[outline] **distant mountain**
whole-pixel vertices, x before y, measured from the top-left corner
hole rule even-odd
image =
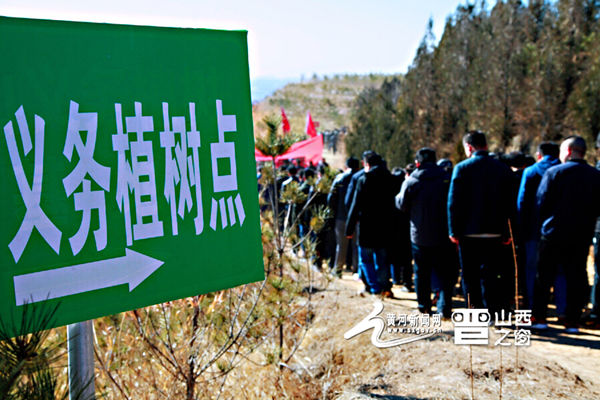
[[[258,102],[254,102],[253,111],[255,134],[264,133],[266,129],[261,120],[267,115],[281,116],[281,107],[283,107],[290,123],[293,132],[304,132],[306,115],[309,110],[314,121],[319,123],[318,131],[331,130],[350,125],[351,111],[352,104],[357,94],[361,92],[365,87],[380,87],[385,78],[392,76],[379,74],[370,74],[368,75],[340,75],[317,77],[302,82],[288,83],[276,90]],[[256,91],[258,92],[260,87],[276,87],[276,79],[265,79],[261,82],[257,82]],[[255,91],[254,80],[252,90]]]
[[[293,82],[298,81],[298,79],[288,78],[279,78],[259,77],[251,80],[251,94],[252,102],[255,103],[261,101],[266,97],[274,93],[278,89],[282,88],[287,84]]]

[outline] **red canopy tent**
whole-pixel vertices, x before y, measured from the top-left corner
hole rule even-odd
[[[318,135],[311,138],[294,144],[287,152],[282,155],[275,158],[275,162],[276,166],[282,165],[283,160],[299,159],[302,160],[302,165],[307,167],[311,161],[315,165],[319,163],[322,159],[323,145],[323,135]],[[259,150],[255,149],[255,157],[257,162],[272,161],[271,157],[263,155]]]

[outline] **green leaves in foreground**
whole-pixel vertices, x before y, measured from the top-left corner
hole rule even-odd
[[[68,392],[58,396],[58,382],[53,366],[64,354],[60,345],[43,346],[51,332],[48,328],[54,323],[57,308],[50,309],[43,305],[27,304],[23,307],[23,314],[20,322],[0,320],[0,400],[25,399],[47,399],[68,398]],[[33,331],[31,335],[23,333]]]
[[[265,136],[256,138],[255,146],[264,156],[276,157],[287,152],[292,145],[304,139],[306,135],[293,133],[283,134],[278,134],[281,121],[278,117],[268,116],[263,119],[264,124],[267,126],[267,133]]]

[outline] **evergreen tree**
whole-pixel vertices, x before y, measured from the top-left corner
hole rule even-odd
[[[425,34],[409,70],[397,87],[388,82],[380,89],[367,89],[357,97],[354,108],[352,131],[347,142],[350,154],[357,155],[369,148],[380,152],[394,165],[401,165],[411,161],[410,155],[421,147],[428,146],[436,149],[440,157],[451,157],[456,163],[464,157],[460,140],[467,130],[478,129],[487,132],[491,151],[507,151],[520,150],[532,152],[541,141],[558,140],[575,133],[583,135],[589,140],[595,139],[600,129],[600,0],[528,0],[498,0],[491,10],[481,0],[474,4],[461,5],[447,20],[441,40],[437,44],[432,32],[433,21],[429,21]]]

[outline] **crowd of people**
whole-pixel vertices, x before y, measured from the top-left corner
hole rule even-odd
[[[321,134],[323,137],[324,146],[333,154],[336,154],[338,150],[338,145],[339,141],[344,139],[344,138],[347,133],[347,128],[345,126],[339,129],[334,129],[330,131],[328,130],[321,132]]]
[[[352,157],[347,160],[347,169],[336,176],[328,196],[319,200],[331,209],[331,228],[320,234],[317,265],[328,259],[332,270],[340,272],[344,266],[355,271],[369,293],[392,298],[392,284],[402,285],[404,291],[416,291],[419,312],[431,313],[434,306],[446,319],[451,316],[455,291],[462,292],[468,307],[488,309],[491,315],[517,307],[532,310],[533,329],[546,330],[548,305],[553,295],[559,320],[569,332],[577,332],[582,323],[594,329],[600,325],[600,298],[598,260],[595,266],[595,278],[591,293],[587,272],[587,260],[592,242],[596,259],[600,240],[600,171],[585,162],[586,141],[580,136],[569,137],[560,144],[545,142],[539,145],[535,159],[517,151],[504,156],[488,152],[486,134],[473,130],[463,137],[463,146],[467,159],[454,166],[448,159],[438,160],[434,149],[424,148],[417,151],[414,164],[389,170],[384,159],[373,151],[363,152],[362,162]],[[297,170],[292,165],[286,183],[296,179]],[[589,313],[585,312],[589,302],[593,304]],[[303,188],[307,193],[311,190],[309,184]]]

